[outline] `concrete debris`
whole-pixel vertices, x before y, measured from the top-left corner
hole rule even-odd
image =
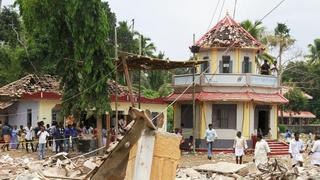
[[[245,165],[241,165],[232,163],[224,162],[220,162],[216,164],[208,164],[200,165],[200,166],[193,168],[199,171],[206,171],[220,173],[224,174],[227,173],[235,173],[241,170],[242,169],[246,168],[247,170],[247,166]]]
[[[287,167],[284,163],[279,160],[275,159],[271,159],[267,164],[261,165],[260,164],[257,168],[254,163],[248,163],[241,165],[235,164],[233,163],[221,162],[214,164],[206,164],[190,168],[181,168],[177,170],[176,180],[185,179],[204,179],[225,180],[243,179],[247,180],[278,179],[294,180],[311,179],[320,179],[320,168],[315,166],[308,166],[296,168],[291,168]],[[195,173],[195,171],[199,173]]]
[[[95,156],[88,159],[84,157],[79,157],[75,160],[72,160],[67,157],[69,153],[59,153],[44,160],[38,161],[28,157],[13,158],[6,154],[0,156],[0,179],[3,180],[8,179],[27,180],[50,179],[82,179],[96,167],[102,163],[102,157]]]

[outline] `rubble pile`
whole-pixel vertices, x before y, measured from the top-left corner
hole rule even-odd
[[[103,157],[94,156],[89,158],[81,157],[75,158],[77,159],[68,158],[68,153],[62,152],[48,158],[48,160],[44,160],[38,161],[28,157],[13,158],[8,155],[2,155],[0,158],[0,179],[83,179],[87,177],[95,168],[99,166],[102,162]]]
[[[177,170],[176,180],[204,180],[208,179],[213,180],[223,180],[246,179],[250,180],[281,179],[292,180],[315,179],[320,179],[320,168],[315,166],[308,166],[301,168],[288,168],[286,164],[276,159],[273,159],[268,162],[268,164],[256,166],[253,162],[240,165],[232,163],[225,162],[221,162],[214,164],[205,164],[197,166],[190,168],[181,168]]]

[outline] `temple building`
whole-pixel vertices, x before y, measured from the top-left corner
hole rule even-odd
[[[196,45],[201,48],[197,54],[198,60],[204,60],[207,62],[197,67],[195,78],[196,124],[193,123],[193,107],[192,103],[193,87],[190,87],[193,78],[193,74],[174,75],[172,85],[174,89],[174,93],[167,97],[167,102],[174,102],[174,128],[183,128],[183,136],[187,138],[195,133],[196,137],[196,147],[205,147],[205,132],[209,124],[212,124],[219,137],[215,142],[214,147],[228,148],[232,147],[233,140],[237,131],[241,131],[243,135],[250,140],[251,136],[254,132],[260,132],[265,135],[271,132],[273,140],[277,138],[278,122],[278,105],[289,102],[279,92],[279,85],[277,77],[272,75],[260,75],[260,67],[255,56],[264,51],[264,46],[227,14],[226,16],[196,42]]]

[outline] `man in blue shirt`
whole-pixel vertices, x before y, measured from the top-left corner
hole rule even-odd
[[[215,130],[212,128],[212,124],[210,124],[209,123],[208,128],[206,131],[206,136],[205,138],[207,143],[208,153],[208,159],[211,160],[212,158],[212,148],[214,140],[217,138],[217,134]]]
[[[76,126],[76,123],[74,123],[73,126],[72,125],[70,132],[71,130],[71,134],[72,140],[71,138],[72,146],[72,150],[75,151],[75,146],[77,143],[78,138],[77,140],[77,138],[78,134]]]
[[[64,133],[65,140],[64,142],[65,152],[68,152],[70,147],[70,143],[71,129],[71,125],[69,125],[65,128]]]

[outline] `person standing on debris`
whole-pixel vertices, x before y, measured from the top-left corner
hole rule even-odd
[[[320,167],[320,135],[318,134],[316,134],[314,139],[315,141],[313,145],[312,149],[309,153],[310,156],[311,154],[311,164],[316,166]]]
[[[25,130],[26,134],[25,137],[26,145],[26,149],[27,153],[29,151],[28,146],[29,143],[31,146],[32,152],[34,152],[33,141],[32,143],[33,139],[33,128],[32,128],[30,123],[29,122],[26,128],[25,126]]]
[[[37,135],[39,138],[39,144],[38,142],[39,148],[39,159],[41,160],[45,158],[45,148],[47,140],[48,137],[50,136],[48,132],[46,131],[45,130],[44,126],[41,126],[39,131],[38,131]]]
[[[271,152],[267,142],[264,140],[262,134],[259,133],[257,136],[257,141],[255,146],[254,155],[254,159],[253,159],[257,167],[260,164],[264,164],[268,162],[268,154]]]
[[[206,139],[208,151],[208,159],[211,160],[212,158],[212,152],[213,144],[214,140],[218,137],[216,131],[212,128],[212,124],[210,124],[209,123],[208,128],[206,131],[206,137],[205,137]]]
[[[2,136],[4,140],[4,144],[5,143],[2,147],[2,149],[4,152],[6,147],[8,152],[9,150],[9,146],[11,138],[11,131],[12,131],[8,123],[6,122],[3,127],[2,130]]]
[[[24,127],[23,129],[23,125],[20,125],[20,128],[18,132],[18,141],[17,150],[21,144],[21,147],[24,148],[25,144],[25,137],[26,133]]]
[[[242,164],[242,158],[245,154],[246,149],[248,148],[247,143],[244,137],[241,136],[241,132],[239,131],[238,130],[236,137],[234,141],[234,145],[233,146],[236,158],[236,164]]]
[[[302,153],[304,152],[304,146],[303,141],[299,139],[300,135],[297,131],[295,134],[294,132],[294,139],[290,141],[289,148],[290,157],[292,160],[293,167],[295,167],[298,163],[301,168],[303,165],[303,157]]]
[[[12,130],[11,133],[11,138],[10,145],[11,149],[15,149],[17,148],[18,140],[18,131],[20,130],[18,130],[16,125],[14,125]]]

